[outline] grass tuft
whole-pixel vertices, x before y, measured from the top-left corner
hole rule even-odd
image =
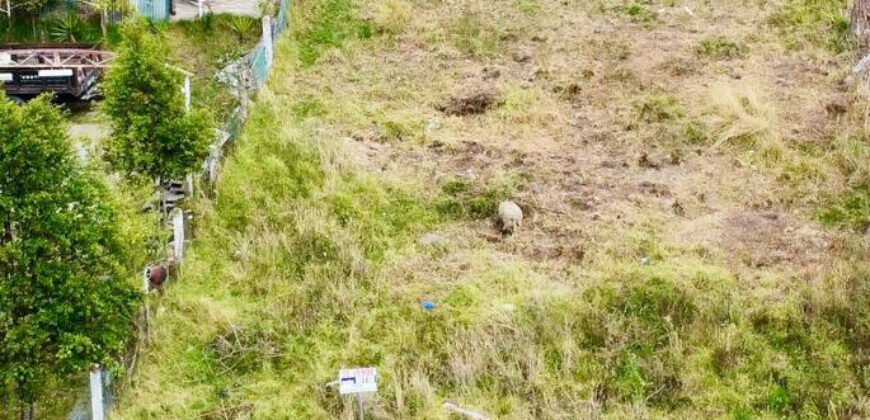
[[[501,44],[500,35],[497,29],[482,19],[479,14],[471,12],[464,12],[461,16],[454,20],[450,27],[450,38],[452,43],[460,52],[473,57],[490,57],[495,55],[501,50]]]
[[[769,21],[780,30],[781,34],[785,36],[786,45],[795,50],[809,46],[820,47],[836,53],[840,53],[852,50],[854,46],[849,36],[849,23],[846,13],[848,6],[847,0],[787,0],[779,10],[770,17]]]
[[[697,51],[699,55],[717,59],[729,59],[738,58],[744,56],[746,52],[746,47],[723,36],[717,36],[715,37],[708,37],[702,40],[698,46]]]
[[[380,31],[385,33],[394,35],[403,32],[408,26],[412,19],[412,4],[405,0],[385,0],[375,4],[376,12],[374,22]]]

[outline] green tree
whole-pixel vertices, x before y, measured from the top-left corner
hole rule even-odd
[[[0,406],[9,403],[21,407],[21,418],[31,418],[35,405],[55,386],[62,385],[89,368],[94,363],[110,363],[112,356],[122,350],[133,329],[133,318],[140,297],[131,281],[133,276],[124,266],[126,248],[120,239],[117,209],[104,183],[80,165],[74,157],[61,114],[50,102],[49,97],[42,97],[20,107],[2,96],[0,100],[0,249]]]
[[[12,3],[12,7],[17,11],[20,11],[31,19],[31,24],[34,38],[38,38],[43,34],[39,34],[37,30],[37,22],[41,13],[46,9],[56,3],[56,0],[20,0]]]
[[[144,176],[159,182],[182,178],[203,162],[209,151],[209,146],[214,136],[213,123],[208,113],[198,109],[185,112],[185,101],[182,93],[183,75],[167,66],[168,49],[162,35],[154,32],[144,20],[133,20],[122,27],[123,38],[119,53],[103,85],[106,97],[105,110],[111,119],[112,135],[107,145],[107,157],[114,167],[128,175]]]
[[[86,3],[93,9],[99,13],[100,17],[100,25],[103,38],[108,37],[108,24],[110,15],[117,12],[124,14],[128,12],[131,6],[130,0],[86,0]]]

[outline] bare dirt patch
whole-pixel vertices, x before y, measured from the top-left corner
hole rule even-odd
[[[489,90],[487,91],[479,91],[468,94],[462,94],[451,97],[444,104],[439,106],[438,110],[448,115],[459,116],[481,114],[490,110],[500,105],[499,92]]]
[[[686,222],[676,235],[676,239],[688,245],[699,244],[710,247],[723,252],[729,260],[743,262],[750,267],[756,268],[784,264],[796,266],[806,266],[819,263],[831,249],[835,239],[823,231],[792,216],[775,211],[748,211],[737,210],[717,212]]]

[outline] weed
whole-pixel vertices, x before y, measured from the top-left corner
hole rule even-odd
[[[864,185],[854,186],[847,193],[842,196],[832,198],[827,207],[821,210],[818,214],[819,220],[828,225],[835,226],[847,226],[861,233],[870,228],[870,185]]]
[[[707,129],[702,123],[696,120],[691,120],[684,125],[682,131],[682,136],[688,144],[694,145],[698,145],[706,143],[708,139]]]
[[[745,47],[738,43],[722,36],[704,38],[698,46],[697,51],[700,55],[717,59],[729,59],[741,57],[745,54]]]
[[[640,120],[649,123],[658,123],[677,119],[681,118],[684,114],[682,107],[673,96],[662,94],[650,96],[636,103],[636,107]]]
[[[622,8],[621,11],[624,15],[628,16],[632,22],[641,23],[647,23],[655,21],[658,17],[657,13],[650,10],[644,5],[636,3],[632,3]]]
[[[254,32],[257,22],[256,20],[246,16],[233,16],[227,21],[225,21],[227,26],[238,38],[239,42],[243,44]]]

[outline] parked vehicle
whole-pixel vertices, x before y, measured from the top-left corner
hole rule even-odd
[[[98,82],[108,65],[115,56],[113,52],[98,50],[94,45],[78,44],[0,44],[0,80],[7,95],[14,100],[20,101],[47,92],[82,100],[89,100],[99,95]]]

